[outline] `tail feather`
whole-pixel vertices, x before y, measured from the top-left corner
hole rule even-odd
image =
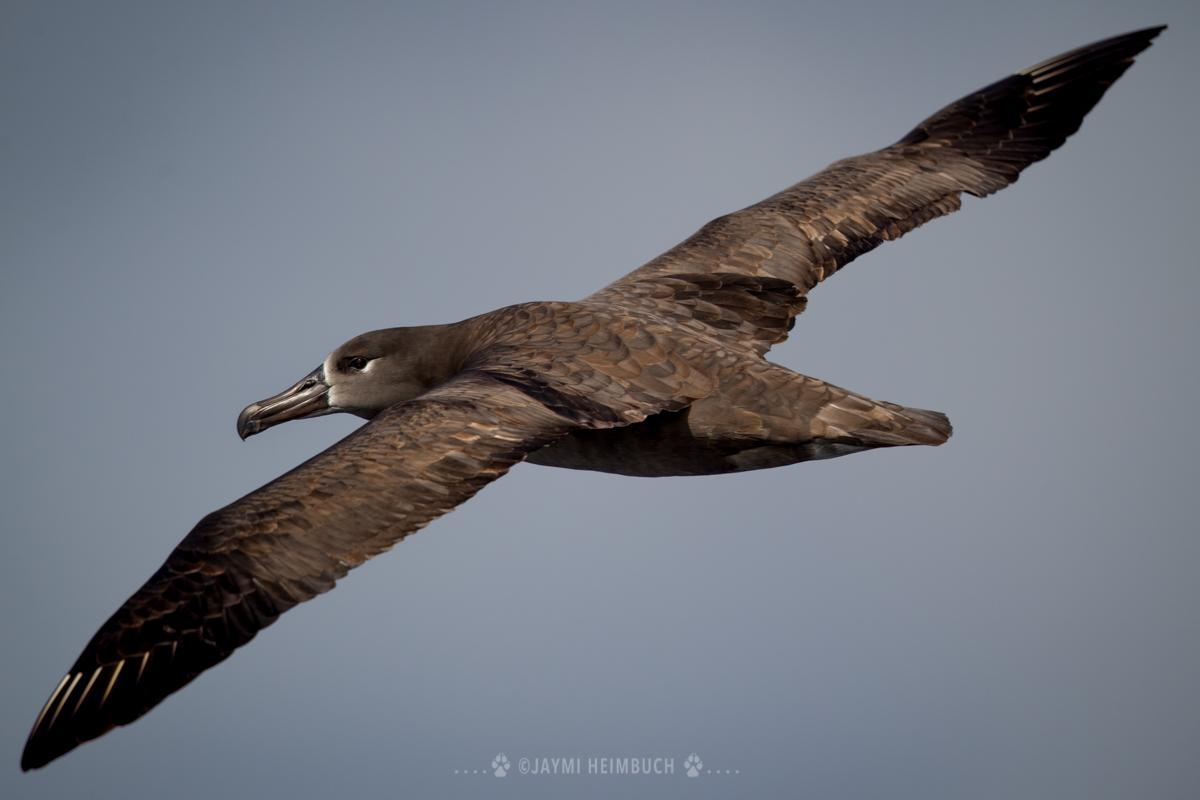
[[[858,395],[846,395],[827,405],[818,413],[817,418],[824,425],[823,438],[844,440],[870,447],[921,445],[939,445],[947,441],[952,434],[952,426],[947,416],[941,412],[907,407],[892,403],[874,400]]]
[[[943,413],[930,410],[910,408],[888,403],[879,404],[893,412],[892,426],[886,429],[866,430],[858,432],[859,437],[870,441],[872,436],[882,442],[894,440],[895,445],[939,445],[947,441],[952,434],[952,426],[947,416]]]

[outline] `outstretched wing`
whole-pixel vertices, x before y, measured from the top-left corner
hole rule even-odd
[[[515,388],[487,376],[466,373],[414,401],[395,406],[306,463],[204,519],[182,541],[159,570],[100,629],[45,704],[31,732],[22,757],[22,769],[38,768],[83,742],[132,721],[246,643],[287,609],[332,588],[337,578],[463,502],[536,449],[566,433],[572,424]]]
[[[803,310],[806,292],[856,257],[931,220],[959,209],[962,192],[983,197],[1015,182],[1023,168],[1046,157],[1080,127],[1083,118],[1164,27],[1155,27],[1097,42],[1040,63],[967,96],[929,117],[896,143],[878,151],[839,161],[808,179],[739,212],[713,220],[687,240],[588,298],[647,309],[679,319],[720,320],[716,327],[725,340],[761,351],[785,337],[793,316]],[[780,282],[794,289],[792,299],[779,289]],[[746,308],[757,325],[745,325]]]

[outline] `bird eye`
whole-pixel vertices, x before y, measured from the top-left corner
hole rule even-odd
[[[358,371],[363,370],[369,362],[368,358],[361,356],[356,356],[347,359],[345,363],[348,368]]]

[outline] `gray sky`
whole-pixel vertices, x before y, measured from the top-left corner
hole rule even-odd
[[[590,795],[1047,798],[1191,797],[1200,779],[1200,655],[1195,422],[1198,271],[1194,249],[1199,14],[1186,3],[916,3],[528,4],[4,3],[0,28],[0,353],[6,366],[0,579],[8,656],[0,696],[0,796],[329,797]],[[526,466],[278,623],[248,647],[140,720],[29,776],[18,773],[19,748],[43,700],[95,630],[200,518],[353,430],[348,416],[291,424],[242,444],[233,430],[238,410],[299,378],[345,338],[374,327],[451,321],[515,301],[579,298],[680,240],[709,218],[756,201],[840,157],[888,144],[942,104],[1019,68],[1091,40],[1164,21],[1172,26],[1090,115],[1079,135],[1011,188],[867,256],[819,288],[776,361],[877,398],[947,411],[957,430],[948,446],[878,452],[738,476],[646,480]],[[463,776],[501,752],[518,757],[674,756],[674,778]],[[689,752],[730,775],[681,776]]]

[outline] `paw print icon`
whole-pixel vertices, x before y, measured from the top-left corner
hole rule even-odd
[[[505,777],[511,768],[511,764],[504,753],[499,753],[493,760],[491,765],[495,776],[501,778]]]
[[[692,778],[698,777],[703,766],[703,762],[696,753],[692,753],[684,760],[684,765],[687,777]]]

